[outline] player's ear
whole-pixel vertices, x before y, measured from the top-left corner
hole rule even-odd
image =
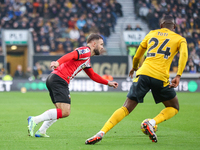
[[[95,39],[93,42],[93,46],[95,47],[97,45],[97,41]]]
[[[174,30],[176,28],[176,24],[174,24]]]

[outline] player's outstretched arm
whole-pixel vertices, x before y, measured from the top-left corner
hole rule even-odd
[[[103,84],[116,88],[118,87],[118,83],[114,81],[111,81],[113,82],[104,79],[99,75],[97,73],[96,74],[92,68],[88,68],[84,69],[85,72],[93,81]]]

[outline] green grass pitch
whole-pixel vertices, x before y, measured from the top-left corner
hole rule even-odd
[[[27,133],[27,117],[30,115],[38,115],[49,109],[54,107],[47,92],[29,92],[25,93],[15,92],[1,92],[0,97],[0,150],[26,150],[30,149],[49,150],[54,149],[59,150],[63,149],[70,150],[123,150],[127,149],[142,150],[195,150],[199,149],[200,145],[200,93],[177,93],[180,105],[180,112],[174,117],[158,125],[158,131],[156,132],[158,137],[158,143],[152,143],[147,136],[142,133],[140,129],[140,123],[147,118],[152,118],[158,114],[164,107],[163,104],[155,104],[151,93],[148,93],[143,104],[139,104],[134,111],[105,135],[102,141],[94,145],[85,145],[84,143],[86,139],[92,136],[100,130],[104,124],[115,110],[122,106],[126,98],[126,92],[106,92],[108,93],[88,92],[71,92],[72,101],[71,106],[71,114],[68,118],[60,119],[47,130],[47,134],[50,135],[50,138],[41,138],[29,137]],[[40,127],[41,123],[36,127],[36,131]]]

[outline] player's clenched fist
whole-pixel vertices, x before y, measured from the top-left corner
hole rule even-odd
[[[118,87],[118,83],[114,81],[115,82],[110,82],[109,80],[108,84],[110,87],[117,88]]]

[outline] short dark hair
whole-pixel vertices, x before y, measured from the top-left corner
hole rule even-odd
[[[159,23],[164,24],[175,24],[174,18],[172,16],[166,15],[161,19],[161,22]]]
[[[165,15],[161,20],[160,24],[161,26],[161,28],[166,28],[170,29],[170,30],[175,28],[176,26],[175,21],[173,17],[169,15]]]
[[[89,43],[93,40],[97,40],[102,39],[103,41],[103,37],[101,35],[94,33],[93,33],[89,35],[87,39],[87,43]]]

